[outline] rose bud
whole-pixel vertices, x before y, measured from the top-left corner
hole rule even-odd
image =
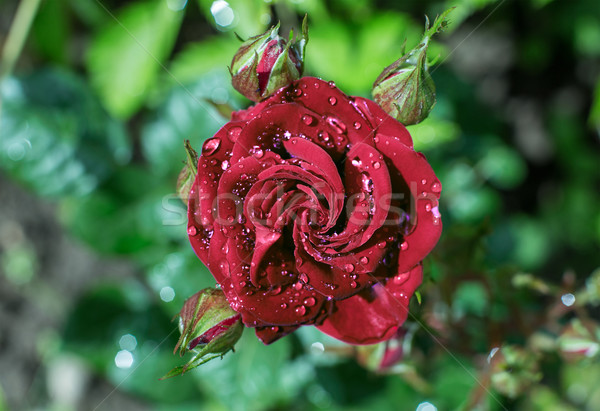
[[[420,43],[408,53],[403,50],[403,56],[386,68],[383,71],[374,83],[372,92],[375,101],[390,115],[405,125],[411,125],[419,123],[428,116],[436,102],[435,93],[435,85],[428,70],[427,51],[430,39],[435,34],[447,26],[446,16],[452,9],[445,12],[434,21],[433,26],[429,29],[429,19],[426,20],[425,33]]]
[[[191,351],[196,355],[185,365],[176,367],[163,377],[163,379],[183,374],[188,371],[217,357],[221,357],[232,349],[242,335],[243,329],[240,315],[231,308],[222,290],[207,288],[195,294],[186,301],[179,315],[179,328],[181,335],[173,352],[179,351],[181,356]]]
[[[185,140],[185,148],[187,156],[184,167],[179,174],[176,187],[180,199],[187,205],[189,198],[189,193],[197,174],[198,153],[191,147],[189,140]]]
[[[230,69],[233,87],[249,99],[257,102],[263,100],[271,95],[277,90],[300,78],[303,71],[303,62],[305,46],[308,40],[307,21],[305,16],[302,27],[302,35],[293,43],[293,32],[290,32],[289,42],[278,35],[280,25],[278,24],[261,35],[250,38],[243,43],[233,58]]]

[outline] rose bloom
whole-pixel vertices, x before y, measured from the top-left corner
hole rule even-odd
[[[305,77],[280,90],[270,98],[246,110],[233,113],[231,121],[204,143],[188,205],[188,234],[195,252],[208,267],[225,294],[232,308],[241,314],[244,325],[255,328],[257,335],[266,345],[304,325],[315,325],[324,333],[351,344],[373,344],[391,338],[407,318],[409,300],[422,281],[422,260],[438,242],[442,227],[438,206],[441,185],[424,156],[414,151],[411,137],[404,126],[386,114],[376,103],[364,98],[346,96],[331,82]]]

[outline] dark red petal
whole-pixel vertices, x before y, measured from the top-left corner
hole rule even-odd
[[[408,273],[403,273],[387,281],[385,286],[379,283],[348,299],[335,302],[334,312],[326,318],[322,325],[318,326],[321,331],[339,340],[352,344],[375,344],[391,338],[405,321],[408,315],[408,307],[410,298],[422,281],[422,266],[418,265]]]
[[[355,105],[370,121],[372,126],[376,131],[377,135],[383,136],[393,137],[397,139],[405,145],[412,148],[413,146],[412,138],[405,126],[390,116],[376,103],[368,99],[358,97],[354,97]]]
[[[260,341],[266,345],[270,344],[292,332],[296,330],[299,326],[268,326],[264,327],[256,327],[255,330],[256,334]]]
[[[252,157],[246,157],[241,159],[231,166],[222,176],[219,182],[216,200],[212,206],[217,208],[215,209],[217,218],[215,228],[219,228],[226,236],[231,237],[238,235],[244,227],[243,218],[243,207],[246,196],[251,188],[258,179],[258,174],[264,170],[269,168],[280,161],[279,155],[271,152],[267,152],[259,159]]]
[[[373,145],[372,141],[373,137],[372,129],[365,118],[365,116],[354,104],[354,98],[348,96],[336,87],[333,82],[328,82],[312,77],[303,77],[295,83],[296,89],[301,90],[301,94],[295,97],[294,102],[300,104],[314,112],[319,114],[334,131],[334,137],[342,137],[352,144],[363,143]]]
[[[414,151],[394,138],[382,135],[376,146],[395,167],[408,187],[415,202],[409,216],[409,222],[412,227],[412,232],[405,234],[398,261],[398,271],[408,271],[428,255],[438,242],[442,229],[442,224],[438,206],[438,201],[441,190],[441,185],[423,154]]]
[[[230,160],[233,143],[228,136],[232,129],[240,129],[245,123],[231,122],[224,126],[211,138],[205,141],[198,163],[198,171],[190,193],[188,204],[188,232],[191,244],[199,258],[206,264],[208,255],[208,247],[213,230],[214,218],[212,207],[217,191],[219,181],[224,171],[223,163]]]

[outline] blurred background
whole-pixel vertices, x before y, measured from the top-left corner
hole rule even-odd
[[[419,410],[600,410],[600,142],[600,6],[596,0],[143,0],[1,0],[0,5],[1,82],[0,147],[0,410]],[[234,32],[247,39],[280,20],[284,33],[299,26],[303,15],[308,12],[310,32],[305,74],[335,81],[345,93],[369,97],[371,84],[383,68],[399,57],[404,39],[410,48],[418,42],[426,20],[454,5],[450,27],[430,46],[430,57],[441,56],[432,71],[439,99],[431,117],[410,129],[417,149],[425,153],[443,185],[441,205],[445,228],[440,243],[425,263],[425,280],[412,304],[413,316],[391,343],[358,348],[338,343],[309,326],[265,348],[248,329],[232,353],[179,378],[157,381],[165,372],[187,360],[171,354],[179,333],[172,319],[187,297],[215,282],[187,242],[184,207],[175,194],[175,182],[185,156],[183,140],[189,138],[196,149],[228,120],[221,115],[223,104],[242,109],[250,103],[231,88],[227,66],[239,44]],[[381,364],[385,353],[398,361]]]

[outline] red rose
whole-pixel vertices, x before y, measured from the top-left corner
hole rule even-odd
[[[442,228],[438,207],[441,185],[424,156],[413,150],[411,137],[405,127],[389,116],[376,103],[363,98],[346,96],[332,84],[315,78],[305,77],[280,90],[273,96],[247,110],[234,113],[230,122],[204,143],[198,165],[198,172],[190,193],[188,231],[193,248],[221,286],[232,308],[241,314],[244,325],[255,328],[257,336],[265,343],[269,343],[303,325],[315,325],[322,331],[340,340],[354,344],[372,344],[391,338],[407,317],[409,300],[422,280],[421,261],[437,243]]]

